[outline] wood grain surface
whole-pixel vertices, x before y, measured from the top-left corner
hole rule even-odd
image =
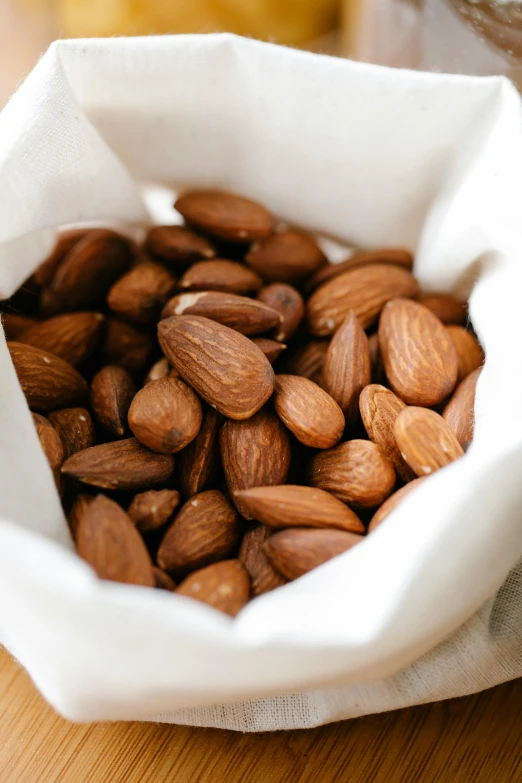
[[[222,730],[190,728],[146,723],[125,723],[76,725],[62,719],[45,704],[25,674],[3,649],[0,654],[0,783],[401,783],[517,783],[522,780],[522,679],[478,695],[334,724],[311,730],[257,734],[239,734]]]

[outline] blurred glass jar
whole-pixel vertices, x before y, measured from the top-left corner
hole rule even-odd
[[[522,91],[522,0],[344,0],[344,50],[347,55],[363,61],[435,71],[466,73],[482,75],[503,74],[511,78]]]

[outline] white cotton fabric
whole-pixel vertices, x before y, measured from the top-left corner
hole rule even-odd
[[[98,581],[89,567],[75,556],[49,469],[41,451],[4,342],[0,336],[0,623],[6,645],[26,668],[44,697],[66,717],[77,720],[148,719],[251,731],[308,727],[335,720],[473,692],[522,674],[522,454],[522,358],[519,309],[522,280],[522,117],[519,96],[506,79],[437,75],[397,71],[294,51],[227,35],[56,42],[0,115],[0,295],[9,296],[50,248],[56,225],[81,221],[144,221],[148,215],[139,191],[144,181],[167,187],[220,186],[260,199],[279,217],[354,246],[405,246],[416,251],[416,274],[427,289],[471,293],[471,317],[488,356],[476,393],[476,438],[465,458],[438,472],[416,491],[362,544],[288,586],[253,601],[233,620],[189,599],[157,591]]]

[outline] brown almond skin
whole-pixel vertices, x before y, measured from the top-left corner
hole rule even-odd
[[[323,340],[311,340],[298,346],[293,350],[290,356],[285,355],[284,364],[285,373],[301,376],[309,379],[319,385],[322,385],[323,373],[323,367],[330,342]]]
[[[271,365],[276,361],[287,346],[284,344],[271,339],[261,337],[259,338],[254,338],[252,341],[265,355]]]
[[[474,432],[474,416],[475,398],[477,382],[482,368],[478,368],[467,376],[457,387],[452,397],[446,406],[443,413],[443,417],[450,429],[455,435],[463,450],[466,451],[472,441]]]
[[[52,354],[31,346],[16,342],[9,342],[8,347],[16,373],[29,407],[38,412],[46,412],[59,408],[68,407],[84,401],[87,396],[87,384],[80,374],[67,362]]]
[[[144,245],[145,251],[154,257],[159,259],[175,269],[185,267],[199,260],[213,258],[216,254],[214,247],[207,239],[182,226],[174,225],[168,226],[155,226],[149,230]]]
[[[379,263],[361,266],[351,269],[322,284],[312,295],[308,301],[308,321],[311,334],[318,337],[332,335],[343,321],[349,311],[353,311],[358,319],[363,329],[370,327],[377,319],[386,302],[397,297],[415,297],[419,291],[419,284],[407,269],[397,266]]]
[[[457,353],[446,329],[439,319],[427,308],[411,300],[399,298],[386,303],[381,316],[379,326],[379,339],[385,372],[392,390],[408,405],[429,407],[437,405],[451,393],[456,384],[458,369]]]
[[[236,495],[249,510],[251,516],[260,522],[272,528],[306,527],[335,528],[363,534],[365,530],[364,525],[350,508],[333,496],[322,490],[305,486],[283,485],[281,486],[263,486],[237,492]]]
[[[447,331],[456,350],[458,362],[458,372],[457,383],[461,383],[471,372],[481,367],[484,361],[484,353],[476,338],[462,326],[454,325],[448,325]]]
[[[263,240],[252,245],[245,258],[246,263],[266,280],[277,282],[296,283],[315,272],[327,263],[326,257],[312,237],[307,233],[291,229],[286,229],[273,234]]]
[[[176,284],[176,278],[161,264],[151,261],[143,261],[116,281],[111,288],[107,297],[107,303],[110,309],[117,315],[127,320],[140,324],[153,324],[157,322],[162,308],[174,291]]]
[[[44,417],[38,414],[33,413],[33,421],[43,450],[53,474],[58,491],[60,491],[61,481],[60,469],[64,459],[64,451],[60,437],[50,422]]]
[[[141,533],[160,528],[167,522],[179,504],[180,500],[180,494],[175,490],[163,489],[161,490],[151,490],[135,495],[128,508],[127,513]]]
[[[373,516],[368,527],[368,533],[373,532],[396,507],[401,503],[403,499],[419,486],[428,476],[424,476],[422,477],[416,478],[392,494],[380,507]]]
[[[281,321],[276,330],[274,335],[274,339],[283,343],[289,340],[294,334],[301,323],[305,315],[305,305],[302,297],[296,289],[285,283],[274,283],[265,287],[259,292],[258,299],[265,304],[279,313],[281,317]]]
[[[370,355],[371,369],[371,379],[373,384],[382,384],[386,382],[380,347],[378,332],[376,332],[368,337],[368,343]]]
[[[48,417],[50,421],[60,438],[63,447],[64,459],[66,459],[77,452],[90,447],[94,445],[95,441],[94,425],[90,414],[86,408],[76,407],[78,408],[66,408],[50,413]]]
[[[31,327],[40,322],[34,318],[17,313],[5,312],[1,312],[1,323],[4,331],[5,337],[7,341],[20,341],[19,337]]]
[[[272,567],[262,549],[263,544],[272,531],[263,525],[257,525],[244,535],[239,553],[239,559],[248,572],[251,582],[251,595],[256,597],[286,584],[286,580]]]
[[[135,375],[145,372],[151,361],[156,347],[155,342],[150,334],[144,330],[116,319],[107,318],[106,331],[101,358],[104,364],[120,366]]]
[[[79,521],[76,538],[77,552],[95,571],[99,578],[129,584],[152,587],[155,583],[151,560],[144,543],[129,517],[118,504],[103,495],[98,495],[88,505]]]
[[[167,377],[148,384],[139,391],[134,398],[128,412],[128,424],[135,437],[145,446],[156,452],[171,454],[182,450],[197,436],[202,422],[202,412],[199,400],[190,387],[178,379]]]
[[[105,319],[100,313],[92,312],[77,312],[60,315],[34,324],[21,335],[19,342],[30,345],[53,354],[76,366],[83,364],[95,350],[103,332]]]
[[[108,365],[100,370],[94,377],[91,383],[91,405],[95,418],[112,435],[117,438],[123,438],[127,431],[127,419],[129,408],[136,393],[136,388],[132,377],[128,371],[118,366]]]
[[[78,494],[75,498],[68,516],[68,523],[73,539],[76,541],[78,527],[81,519],[90,503],[94,500],[94,495]]]
[[[180,290],[189,291],[217,291],[240,295],[246,295],[259,291],[263,283],[262,279],[252,270],[239,263],[225,259],[215,259],[213,260],[196,262],[185,272],[179,283]]]
[[[271,233],[273,226],[273,219],[265,207],[258,203],[249,199],[229,193],[213,190],[192,190],[179,197],[175,203],[175,208],[185,219],[190,224],[210,234],[229,241],[246,242],[265,238]]]
[[[345,425],[345,419],[342,411],[334,399],[316,384],[305,378],[289,375],[278,375],[275,380],[274,403],[277,414],[285,425],[295,436],[302,443],[313,448],[328,449],[338,443],[343,433]]]
[[[40,307],[42,315],[49,316],[65,311],[70,312],[96,304],[106,293],[114,281],[124,273],[130,265],[133,258],[130,243],[125,238],[108,229],[100,229],[95,231],[91,231],[73,246],[58,267],[49,285],[42,290]]]
[[[437,412],[427,409],[413,406],[407,408],[398,415],[394,427],[394,432],[397,444],[405,460],[417,476],[428,475],[456,460],[464,454],[462,447],[444,419]]]
[[[325,282],[334,278],[348,270],[357,267],[372,264],[390,264],[399,266],[411,270],[413,267],[413,255],[408,251],[403,249],[389,248],[384,248],[371,251],[356,251],[349,258],[342,262],[335,264],[329,263],[322,267],[306,281],[304,292],[309,293]]]
[[[235,617],[248,601],[250,593],[250,584],[248,573],[239,560],[226,560],[206,567],[191,574],[176,589],[176,593],[202,602],[230,616]]]
[[[153,364],[146,376],[144,381],[144,385],[168,376],[169,376],[170,370],[171,369],[167,359],[163,357]]]
[[[347,425],[356,421],[359,411],[359,397],[362,389],[371,382],[371,366],[368,339],[357,318],[354,313],[350,312],[332,338],[326,354],[323,370],[323,379],[322,386],[339,405],[345,416]]]
[[[171,477],[174,467],[174,458],[170,455],[154,453],[145,448],[134,438],[97,445],[75,454],[64,462],[62,469],[63,474],[77,479],[86,484],[104,489],[138,491],[144,490],[164,483]]]
[[[380,447],[374,443],[368,441],[355,439],[341,444],[335,448],[316,455],[312,460],[310,472],[310,481],[312,485],[331,493],[343,502],[357,509],[374,508],[384,502],[393,490],[396,478],[393,466]]]
[[[219,466],[219,456],[218,437],[221,418],[217,411],[205,405],[203,412],[203,422],[196,437],[178,456],[178,478],[180,490],[186,499],[208,488],[218,472]]]
[[[229,491],[233,501],[240,514],[247,519],[253,518],[248,505],[241,500],[238,491],[253,487],[283,484],[286,480],[290,466],[291,454],[290,440],[287,431],[277,416],[269,408],[263,408],[247,421],[238,422],[229,420],[221,427],[220,438],[221,458]]]
[[[227,327],[200,316],[176,316],[161,321],[158,326],[159,341],[164,354],[183,379],[210,405],[229,418],[240,420],[247,419],[259,410],[272,394],[274,385],[274,372],[264,354],[246,337]]]
[[[176,589],[176,583],[172,580],[170,576],[160,569],[156,567],[153,567],[153,571],[155,582],[155,588],[165,590],[173,593]]]
[[[407,407],[393,392],[378,384],[372,384],[365,387],[361,393],[359,401],[362,420],[370,440],[377,444],[392,463],[399,476],[405,481],[410,481],[415,478],[415,474],[403,459],[396,443],[393,428],[398,414]]]
[[[442,293],[426,293],[419,296],[418,301],[430,310],[433,314],[437,316],[442,323],[447,324],[454,324],[465,325],[468,315],[466,302],[459,300],[451,295]]]
[[[69,252],[77,243],[94,229],[72,229],[63,231],[58,234],[56,243],[54,249],[49,255],[38,267],[32,275],[32,279],[38,287],[45,287],[50,283],[58,267]]]
[[[279,326],[282,319],[279,312],[257,300],[233,294],[216,291],[203,291],[199,292],[181,294],[172,298],[164,307],[162,313],[162,318],[178,315],[200,315],[229,327],[247,336],[261,334]]]
[[[219,561],[231,555],[242,537],[237,512],[218,490],[209,490],[195,496],[185,503],[164,536],[157,553],[157,564],[164,570],[176,577]]]
[[[263,550],[267,558],[276,571],[289,581],[293,580],[301,576],[351,548],[363,540],[363,536],[354,533],[338,530],[301,529],[296,528],[279,532],[269,537],[263,544]]]

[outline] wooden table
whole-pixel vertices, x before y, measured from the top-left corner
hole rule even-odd
[[[517,783],[522,780],[522,680],[503,685],[479,695],[325,726],[312,730],[245,735],[220,730],[137,723],[75,725],[57,716],[43,701],[26,675],[4,651],[0,651],[0,782],[5,783],[414,783]]]

